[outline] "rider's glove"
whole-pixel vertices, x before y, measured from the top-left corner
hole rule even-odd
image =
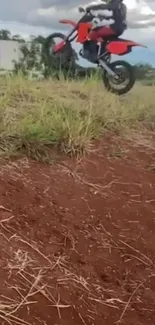
[[[81,13],[85,11],[83,7],[79,7],[79,12]]]
[[[90,13],[91,7],[90,5],[89,7],[88,7],[85,9],[87,13]]]

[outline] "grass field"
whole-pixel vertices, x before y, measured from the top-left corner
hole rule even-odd
[[[48,149],[52,144],[67,153],[76,153],[89,151],[92,140],[100,137],[107,129],[118,133],[127,132],[127,128],[136,130],[144,127],[149,129],[154,127],[155,118],[154,101],[155,100],[154,87],[136,86],[133,91],[123,97],[117,97],[104,91],[102,84],[94,80],[89,79],[85,81],[66,81],[62,79],[61,81],[52,80],[48,81],[29,81],[19,76],[17,77],[2,79],[0,83],[1,90],[0,99],[0,110],[1,118],[0,122],[1,142],[0,150],[2,154],[13,155],[23,151],[27,151],[29,155],[40,157],[40,154],[48,155]]]
[[[142,86],[137,84],[131,92],[119,98],[104,91],[102,83],[92,79],[80,81],[51,80],[45,81],[29,81],[20,76],[0,80],[0,157],[1,161],[0,178],[0,324],[5,325],[142,325],[155,325],[155,317],[155,181],[155,87]]]

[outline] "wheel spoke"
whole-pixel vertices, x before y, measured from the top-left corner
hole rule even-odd
[[[135,78],[133,68],[130,64],[124,61],[114,61],[116,62],[112,62],[109,67],[114,71],[116,75],[114,76],[109,75],[108,72],[105,71],[103,80],[106,88],[111,91],[119,95],[124,94],[130,90],[133,86],[135,82]]]

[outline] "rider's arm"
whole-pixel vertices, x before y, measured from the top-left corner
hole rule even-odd
[[[89,11],[90,9],[90,11],[92,10],[96,11],[97,10],[115,10],[118,6],[118,5],[117,1],[114,2],[106,4],[102,4],[102,3],[100,4],[88,6],[86,9]]]

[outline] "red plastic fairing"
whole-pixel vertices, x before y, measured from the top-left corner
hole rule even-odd
[[[78,37],[76,41],[76,42],[81,43],[83,43],[85,41],[89,34],[90,28],[91,30],[92,24],[90,23],[80,23],[78,27]]]
[[[56,53],[60,51],[64,46],[66,44],[64,40],[62,41],[61,41],[57,44],[55,44],[54,49],[54,53]]]
[[[123,40],[119,39],[118,40],[109,42],[106,47],[107,51],[112,54],[119,55],[123,55],[128,53],[131,52],[132,47],[138,46],[142,47],[146,47],[138,43],[131,41],[127,40]]]
[[[76,27],[77,24],[73,21],[64,19],[62,20],[59,21],[59,22],[64,24],[68,24],[74,27]]]

